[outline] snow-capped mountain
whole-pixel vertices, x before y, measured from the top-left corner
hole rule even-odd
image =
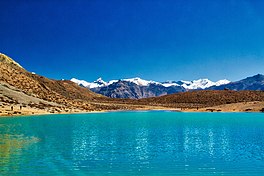
[[[125,79],[116,80],[112,80],[108,82],[103,81],[102,78],[98,78],[96,81],[92,82],[88,82],[83,80],[79,80],[75,78],[72,78],[71,81],[83,86],[91,89],[94,88],[108,86],[119,81],[122,81],[131,82],[137,85],[142,86],[148,86],[151,84],[161,85],[165,87],[177,86],[181,86],[188,90],[197,89],[204,89],[213,86],[218,86],[230,83],[230,81],[225,79],[224,80],[220,80],[216,82],[211,81],[208,79],[201,79],[190,81],[182,81],[184,80],[178,81],[172,81],[160,82],[149,80],[145,80],[138,77],[135,78]]]
[[[242,90],[259,90],[263,91],[264,89],[264,75],[258,74],[253,76],[252,76],[238,81],[229,83],[229,84],[217,86],[213,86],[208,88],[208,89],[213,90],[220,90],[227,89],[239,91]]]
[[[96,81],[92,82],[88,82],[84,80],[79,80],[75,78],[72,78],[71,81],[76,83],[81,86],[86,87],[90,89],[99,87],[103,87],[108,85],[109,84],[101,79],[103,78],[98,78]]]
[[[111,80],[108,82],[103,81],[102,78],[98,78],[96,81],[92,82],[88,82],[84,80],[79,80],[75,78],[72,78],[71,81],[77,83],[77,84],[91,89],[94,88],[108,86],[119,81],[124,81],[133,83],[140,86],[148,86],[150,84],[161,84],[161,83],[153,81],[150,81],[144,80],[138,77],[134,78],[127,79],[115,80]]]
[[[225,84],[227,84],[231,81],[225,80],[220,80],[216,82],[211,81],[208,79],[202,79],[191,81],[171,81],[161,82],[146,80],[145,80],[138,77],[134,78],[116,80],[113,80],[106,82],[100,78],[93,82],[88,82],[83,80],[79,80],[75,78],[73,78],[70,80],[80,85],[88,88],[97,93],[102,94],[109,97],[116,98],[145,98],[150,97],[170,94],[180,92],[184,92],[188,90],[201,89],[205,89],[212,86],[219,86]]]
[[[150,84],[161,84],[161,83],[154,81],[149,80],[151,81],[149,81],[142,79],[138,77],[134,78],[126,79],[122,79],[123,81],[132,82],[140,86],[148,86]]]
[[[188,90],[199,89],[204,89],[208,88],[212,86],[218,86],[230,83],[230,81],[225,79],[224,80],[220,80],[216,82],[211,81],[208,79],[197,79],[199,80],[187,81],[178,81],[177,84],[184,87],[184,88]]]

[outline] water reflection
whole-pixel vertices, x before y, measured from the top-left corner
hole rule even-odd
[[[135,143],[136,141],[135,151],[137,159],[143,161],[148,161],[149,156],[148,155],[149,151],[148,153],[148,130],[145,128],[141,128],[137,130],[136,134]]]
[[[155,128],[149,128],[146,123],[136,124],[129,126],[117,125],[111,122],[102,129],[99,124],[93,123],[82,123],[77,125],[73,128],[72,139],[72,156],[74,163],[75,169],[79,169],[85,167],[93,168],[95,163],[100,163],[100,167],[109,168],[116,167],[124,163],[130,163],[131,167],[139,165],[146,167],[151,167],[152,162],[159,160],[170,161],[171,165],[179,163],[183,158],[185,167],[192,164],[192,162],[197,162],[205,160],[213,162],[217,159],[223,159],[228,161],[232,152],[236,154],[236,150],[229,144],[234,142],[236,138],[235,136],[230,136],[230,130],[233,130],[223,125],[208,124],[201,126],[192,126],[179,124],[173,127]]]
[[[222,150],[221,149],[222,155],[225,159],[225,160],[229,160],[230,158],[230,141],[228,140],[230,137],[229,132],[226,127],[222,127],[221,129],[220,138],[221,142],[221,146]]]
[[[184,127],[183,134],[184,138],[182,142],[182,144],[184,147],[184,154],[186,158],[194,156],[201,156],[205,157],[206,152],[208,157],[212,158],[219,157],[215,155],[217,155],[222,154],[224,158],[226,154],[227,155],[228,155],[229,145],[231,139],[230,138],[228,134],[228,129],[224,127],[208,127],[194,128]]]
[[[248,128],[244,128],[243,133],[238,129],[224,123],[217,123],[209,119],[204,124],[204,121],[180,119],[170,118],[166,120],[158,117],[155,119],[147,118],[139,119],[133,117],[129,118],[110,118],[104,117],[100,118],[77,118],[73,120],[63,119],[65,124],[61,124],[60,129],[54,130],[54,123],[49,123],[43,128],[36,127],[32,134],[42,134],[46,140],[36,147],[30,152],[41,153],[45,153],[35,157],[42,156],[40,162],[46,162],[55,164],[50,169],[66,167],[73,171],[81,171],[77,173],[92,173],[100,172],[106,175],[110,172],[113,173],[144,173],[143,175],[149,171],[161,171],[174,173],[175,172],[182,171],[188,173],[192,168],[196,172],[215,172],[218,168],[231,166],[234,160],[241,162],[243,161],[244,167],[248,165],[247,161],[253,161],[258,160],[263,166],[263,129]],[[23,144],[14,142],[13,146],[18,146],[17,155],[23,155],[20,150]],[[34,167],[37,171],[40,164]],[[1,149],[2,154],[7,152]],[[40,165],[44,167],[45,163]],[[14,149],[17,147],[9,147]]]
[[[190,131],[189,127],[184,127],[183,133],[184,135],[183,134],[184,138],[183,145],[184,147],[184,151],[189,151],[190,149],[190,141],[191,139],[190,135]],[[183,152],[186,153],[188,152]]]
[[[95,122],[88,123],[84,122],[73,127],[72,138],[72,154],[74,170],[89,170],[98,169],[108,171],[123,168],[130,172],[140,171],[138,169],[156,168],[162,163],[168,168],[175,169],[175,168],[187,170],[191,168],[194,164],[199,165],[199,169],[213,171],[215,168],[213,163],[220,160],[228,161],[230,157],[230,153],[237,153],[230,143],[234,143],[236,136],[230,135],[232,129],[222,125],[210,124],[193,126],[186,124],[176,124],[164,126],[158,126],[158,128],[151,128],[148,123],[142,122],[134,122],[131,124],[116,124],[108,120],[102,129],[100,122]],[[204,161],[209,162],[204,166]]]
[[[19,170],[19,157],[16,157],[22,155],[22,149],[34,143],[35,143],[39,142],[39,138],[33,137],[27,137],[23,135],[5,134],[0,134],[0,161],[1,173],[3,174],[6,172],[11,171],[8,169],[12,169],[12,172],[17,172],[15,171]],[[18,162],[14,162],[15,159]]]
[[[214,133],[212,128],[209,128],[208,131],[208,151],[211,157],[215,156],[214,155],[214,151],[215,149],[214,146],[215,148],[214,143],[215,145],[214,138]]]
[[[86,122],[81,124],[78,124],[78,127],[75,127],[73,131],[73,140],[72,138],[73,144],[73,160],[76,161],[84,161],[90,159],[96,160],[97,159],[98,159],[97,153],[98,155],[98,142],[99,144],[98,130],[95,128],[87,128]]]

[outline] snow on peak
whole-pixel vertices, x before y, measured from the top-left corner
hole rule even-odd
[[[220,80],[215,83],[216,86],[218,86],[230,83],[232,81],[230,81],[226,79],[222,79],[224,80]]]
[[[159,82],[151,81],[144,80],[138,77],[134,78],[126,79],[121,79],[124,81],[132,82],[138,85],[142,86],[146,86],[150,84],[161,84]]]
[[[88,87],[88,86],[90,83],[83,80],[79,80],[75,78],[73,78],[69,81],[71,81],[78,84],[79,85],[83,85],[84,87]]]
[[[107,86],[112,84],[118,82],[118,80],[112,80],[108,82],[103,81],[103,79],[102,78],[98,78],[96,81],[92,82],[88,82],[83,80],[79,80],[75,78],[72,78],[71,81],[88,88],[93,88]],[[150,84],[161,84],[161,83],[153,81],[150,81],[144,80],[138,77],[134,78],[124,79],[121,79],[121,81],[125,81],[134,83],[141,86],[148,86]]]
[[[93,82],[98,84],[101,85],[107,85],[107,81],[106,83],[101,77],[99,78],[95,81]]]
[[[186,89],[204,89],[208,88],[212,86],[219,86],[221,85],[230,83],[230,81],[226,80],[227,79],[216,81],[218,82],[214,82],[206,78],[205,79],[201,79],[190,81],[179,81],[183,84],[180,85],[182,86]]]
[[[168,81],[160,83],[161,82],[151,81],[145,80],[138,77],[134,77],[136,78],[122,79],[120,80],[134,83],[140,86],[147,86],[151,84],[161,85],[165,87],[177,86],[181,86],[185,88],[186,89],[205,89],[212,86],[219,86],[221,85],[230,83],[230,81],[225,79],[217,81],[217,82],[210,81],[209,79],[201,79],[190,81],[183,81],[185,80],[177,81]],[[97,81],[92,82],[88,82],[83,80],[79,80],[75,78],[72,78],[71,81],[88,88],[94,88],[108,86],[114,83],[118,82],[118,80],[112,80],[108,82],[103,81],[103,80],[101,77],[96,80]]]
[[[216,84],[208,79],[199,79],[198,80],[190,81],[192,82],[188,87],[187,85],[186,89],[204,89],[212,86]]]
[[[161,85],[165,87],[177,86],[181,86],[179,84],[174,81],[165,81],[167,82],[162,82]]]
[[[108,84],[101,79],[103,78],[100,78],[95,81],[91,83],[92,82],[88,82],[84,80],[79,80],[75,78],[72,78],[71,81],[77,83],[79,85],[81,85],[85,87],[90,88],[102,87],[107,85]]]
[[[100,76],[96,81],[98,82],[102,82],[103,80]]]

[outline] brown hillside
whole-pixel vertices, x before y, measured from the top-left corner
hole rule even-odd
[[[164,105],[172,107],[186,107],[190,108],[199,107],[209,107],[218,105],[235,103],[244,102],[260,101],[264,101],[264,91],[240,91],[222,90],[218,91],[212,90],[199,90],[201,91],[197,91],[180,93],[158,97],[143,99],[139,100],[140,103],[143,103]]]
[[[0,54],[0,62],[8,64],[13,67],[18,68],[22,68],[22,66],[13,60],[9,57],[1,53]]]
[[[66,105],[71,104],[77,104],[69,101],[72,100],[90,100],[98,98],[104,99],[104,96],[95,93],[85,88],[81,87],[74,83],[70,81],[61,81],[53,80],[28,72],[21,67],[15,64],[16,62],[4,55],[1,55],[0,68],[0,82],[6,83],[19,89],[26,94],[30,96],[36,97],[41,99]]]
[[[42,76],[28,72],[18,64],[10,58],[4,55],[1,55],[0,66],[0,115],[28,114],[33,113],[56,113],[79,112],[113,110],[143,109],[147,106],[128,103],[126,103],[131,101],[126,100],[116,99],[114,100],[93,92],[70,81],[58,80],[52,80]],[[147,107],[149,110],[157,107]]]

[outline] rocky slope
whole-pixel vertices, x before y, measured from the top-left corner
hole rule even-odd
[[[250,77],[248,77],[239,81],[229,83],[229,84],[218,86],[214,86],[207,88],[210,90],[222,90],[226,89],[235,90],[264,90],[264,75],[258,74],[257,75]]]
[[[0,54],[0,98],[0,108],[4,109],[8,115],[11,112],[7,112],[6,107],[10,110],[16,106],[24,108],[29,107],[37,109],[46,109],[46,111],[51,112],[75,111],[76,110],[80,111],[85,110],[90,111],[94,110],[111,109],[117,109],[111,105],[104,105],[96,104],[96,102],[107,101],[107,98],[99,94],[97,94],[70,81],[54,80],[49,79],[45,77],[35,74],[30,73],[9,57],[3,54]]]
[[[23,67],[12,59],[6,55],[1,53],[0,54],[0,62],[3,63],[10,65],[10,66],[23,69]]]
[[[10,62],[0,61],[0,81],[4,82],[21,90],[28,95],[50,101],[59,103],[66,104],[65,100],[76,99],[89,99],[93,98],[104,97],[93,92],[81,87],[70,81],[64,81],[52,80],[39,75],[30,73],[23,68],[17,65],[8,63]],[[10,63],[15,63],[14,61]]]
[[[175,86],[165,87],[159,84],[149,84],[148,86],[144,86],[136,84],[132,82],[119,80],[119,81],[113,83],[107,86],[99,87],[90,89],[93,91],[112,98],[132,98],[137,99],[142,98],[153,97],[170,94],[178,92],[182,92],[186,90],[183,87],[179,86]]]
[[[9,107],[12,110],[14,106],[24,107],[23,109],[27,107],[42,109],[48,108],[51,112],[64,110],[67,109],[75,109],[81,107],[81,102],[76,101],[75,99],[83,98],[84,99],[90,99],[96,97],[103,97],[100,95],[98,95],[88,90],[77,85],[70,81],[61,81],[51,80],[39,75],[33,74],[27,71],[17,63],[13,60],[5,55],[0,54],[1,61],[0,62],[0,74],[1,100],[0,104],[1,108]]]

